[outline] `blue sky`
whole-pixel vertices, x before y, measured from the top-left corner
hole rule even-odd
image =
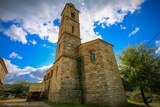
[[[53,64],[55,59],[56,45],[61,17],[60,16],[62,10],[66,2],[70,2],[74,3],[76,7],[80,12],[81,38],[83,43],[98,38],[100,38],[114,45],[114,51],[116,55],[118,54],[127,47],[131,45],[135,45],[142,42],[146,44],[152,39],[154,35],[160,32],[160,0],[125,0],[121,1],[113,0],[75,0],[62,0],[57,2],[48,0],[45,1],[41,0],[35,0],[33,3],[31,0],[25,1],[13,0],[15,1],[0,0],[0,46],[1,44],[0,53],[0,57],[4,58],[7,67],[9,72],[6,77],[4,81],[6,83],[12,83],[16,81],[25,79],[34,82],[38,82],[42,81],[44,75],[47,69]],[[160,36],[158,36],[151,42],[150,46],[156,48],[156,55],[160,55]]]

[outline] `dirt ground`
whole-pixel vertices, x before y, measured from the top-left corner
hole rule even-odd
[[[26,99],[20,99],[16,98],[16,99],[0,100],[0,107],[51,107],[42,101],[36,101],[26,102]]]
[[[156,107],[160,107],[160,101],[156,102],[154,102],[150,104],[151,106]]]

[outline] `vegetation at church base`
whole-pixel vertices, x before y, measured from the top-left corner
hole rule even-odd
[[[82,80],[82,57],[78,57],[77,60],[77,72],[79,80],[79,84],[77,84],[77,89],[82,90],[83,89]]]
[[[148,107],[151,105],[149,105],[145,96],[144,91],[160,94],[160,77],[160,57],[156,57],[155,54],[155,50],[143,45],[144,44],[140,44],[137,46],[132,46],[125,49],[119,56],[121,63],[119,67],[121,72],[121,75],[124,85],[126,91],[131,91],[140,90],[144,102]]]
[[[82,57],[78,57],[77,60],[77,72],[79,81],[77,85],[77,89],[80,90],[81,90],[81,102],[83,105],[84,101],[83,94],[83,90],[82,77],[82,72],[83,62],[83,58]]]

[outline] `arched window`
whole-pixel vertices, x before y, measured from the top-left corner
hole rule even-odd
[[[90,59],[91,61],[95,61],[97,59],[95,57],[95,53],[92,51],[90,51]]]

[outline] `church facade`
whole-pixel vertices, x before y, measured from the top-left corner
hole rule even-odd
[[[56,52],[56,56],[54,64],[46,73],[43,83],[44,83],[48,98],[49,101],[60,103],[82,103],[92,105],[109,105],[114,106],[119,105],[126,102],[125,92],[123,86],[114,54],[113,49],[113,45],[110,44],[100,39],[98,39],[85,43],[81,43],[80,34],[79,12],[72,3],[67,3],[64,8],[61,14],[62,17],[60,27],[58,39]]]

